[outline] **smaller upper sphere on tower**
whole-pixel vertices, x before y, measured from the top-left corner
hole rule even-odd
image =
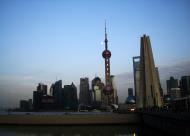
[[[111,52],[108,50],[104,50],[102,54],[103,58],[110,58],[111,56]]]

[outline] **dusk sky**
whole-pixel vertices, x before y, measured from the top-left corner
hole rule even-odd
[[[62,80],[64,85],[73,82],[78,85],[81,77],[89,77],[90,81],[94,78],[95,74],[104,80],[104,61],[102,57],[102,52],[105,46],[101,44],[104,40],[104,25],[105,19],[107,20],[108,48],[112,52],[111,63],[111,74],[116,75],[128,72],[132,72],[132,57],[140,55],[140,37],[144,34],[149,35],[151,40],[155,62],[157,67],[168,66],[185,61],[190,59],[190,0],[90,0],[14,0],[0,0],[0,96],[4,98],[0,102],[0,106],[18,105],[17,100],[32,98],[32,93],[39,82],[43,82],[49,86],[58,79]]]

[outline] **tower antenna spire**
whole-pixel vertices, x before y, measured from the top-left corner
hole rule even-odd
[[[105,39],[107,39],[107,35],[106,28],[107,30],[106,25],[106,19],[105,21]]]
[[[107,32],[106,23],[106,19],[105,22],[105,48],[107,51],[108,47],[107,42],[108,44],[107,36]]]

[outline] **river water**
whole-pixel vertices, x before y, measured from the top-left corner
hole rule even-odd
[[[91,126],[0,126],[0,136],[162,136],[163,134],[149,128],[135,125],[103,125],[97,126],[99,125],[93,126],[95,125]]]

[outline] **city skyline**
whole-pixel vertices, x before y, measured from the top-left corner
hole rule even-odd
[[[33,91],[37,83],[42,82],[49,85],[57,79],[62,79],[64,85],[73,82],[78,86],[80,77],[89,77],[90,81],[95,77],[96,73],[100,78],[104,77],[104,62],[101,55],[104,45],[101,45],[104,39],[104,20],[107,19],[107,27],[109,43],[109,47],[112,52],[111,65],[111,74],[118,75],[128,72],[132,72],[132,57],[140,54],[140,44],[139,40],[141,35],[145,34],[150,35],[155,61],[158,67],[163,66],[171,66],[177,62],[181,63],[185,60],[189,61],[190,57],[188,53],[190,40],[189,36],[190,34],[190,14],[189,1],[184,0],[180,1],[141,1],[127,1],[116,2],[112,1],[96,1],[91,2],[87,1],[58,1],[54,2],[50,1],[7,1],[1,1],[0,4],[1,9],[0,13],[1,17],[0,28],[0,61],[1,65],[0,72],[0,94],[6,98],[11,99],[13,94],[20,99],[27,97]],[[121,94],[121,89],[117,91]]]

